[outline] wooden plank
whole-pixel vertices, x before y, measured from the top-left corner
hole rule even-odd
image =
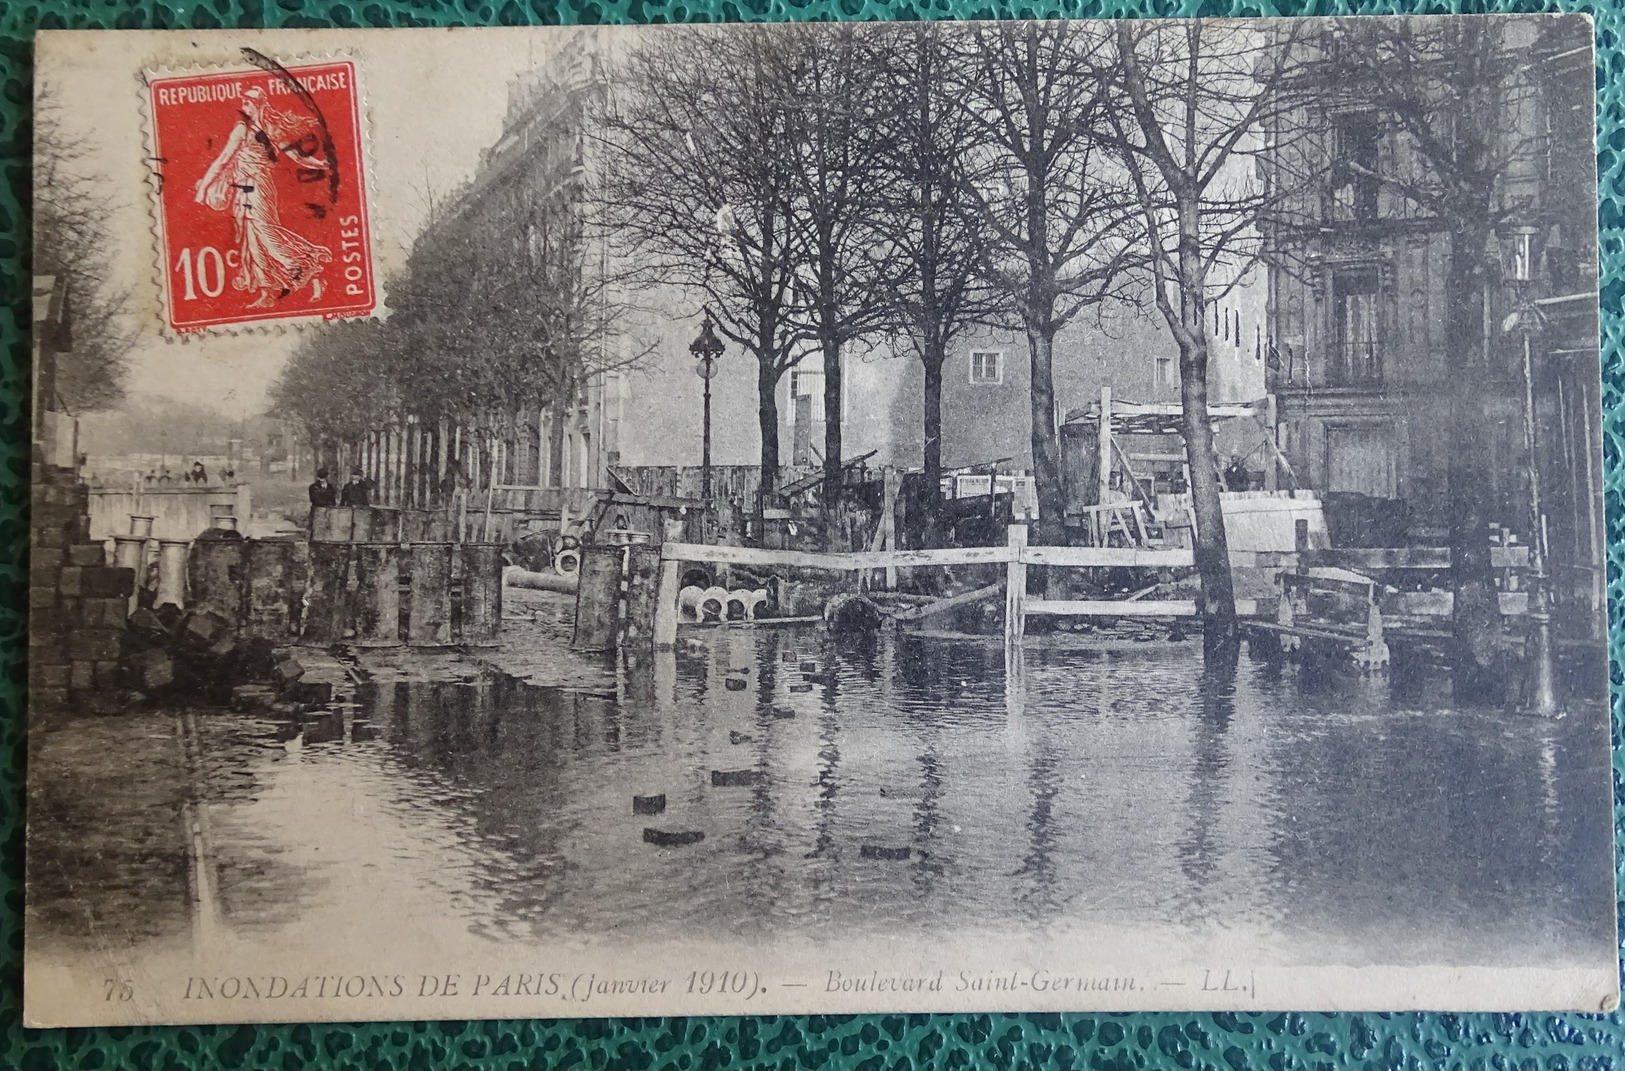
[[[1028,565],[1091,567],[1139,567],[1168,568],[1194,565],[1192,552],[1187,549],[1152,550],[1135,548],[1025,546],[1021,552],[1022,563]]]
[[[1059,616],[1160,617],[1194,617],[1197,613],[1195,600],[1027,600],[1026,613]],[[1236,599],[1236,613],[1241,616],[1250,616],[1259,613],[1258,599]]]
[[[666,542],[662,548],[662,559],[668,561],[691,561],[771,567],[792,567],[841,571],[851,571],[874,568],[991,563],[1008,563],[1012,558],[1008,547],[978,547],[838,553],[822,553],[673,542]]]
[[[1403,548],[1333,548],[1305,551],[1301,557],[1302,563],[1309,566],[1338,567],[1362,572],[1375,570],[1414,569],[1446,570],[1451,568],[1451,553],[1448,547],[1407,547]],[[1525,546],[1491,548],[1493,568],[1524,568],[1529,564],[1529,548]]]
[[[972,604],[1000,594],[1006,586],[1002,583],[995,583],[990,585],[907,609],[892,615],[896,621],[914,621],[959,607]]]
[[[1425,617],[1449,617],[1453,608],[1453,594],[1449,591],[1430,591],[1426,592],[1398,592],[1383,595],[1380,603],[1384,614]],[[1504,615],[1516,616],[1529,613],[1529,592],[1525,591],[1499,593],[1500,612]]]
[[[1035,600],[1027,602],[1027,613],[1034,614],[1060,616],[1165,617],[1193,617],[1197,614],[1195,600]]]

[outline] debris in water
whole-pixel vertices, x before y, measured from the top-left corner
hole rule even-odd
[[[804,684],[793,684],[789,686],[789,691],[793,693],[807,693],[812,691],[812,684],[802,683]]]
[[[643,832],[643,839],[647,843],[663,847],[674,847],[692,845],[703,841],[705,835],[703,831],[667,831],[646,827]]]
[[[861,858],[886,861],[905,861],[909,859],[912,851],[908,846],[898,847],[891,847],[865,844],[860,847]]]
[[[735,731],[730,731],[729,735],[730,743],[735,745],[754,742],[754,738],[752,736]]]
[[[730,677],[725,679],[725,686],[728,691],[744,691],[747,687],[747,680]]]
[[[711,771],[711,782],[714,787],[748,787],[757,784],[760,779],[759,771],[752,769],[729,771],[715,770]]]
[[[633,796],[633,813],[637,815],[653,815],[663,813],[666,808],[666,797],[664,793],[647,796]]]

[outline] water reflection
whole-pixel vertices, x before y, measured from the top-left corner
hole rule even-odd
[[[999,924],[1072,932],[1134,924],[1174,935],[1250,929],[1282,938],[1278,958],[1304,947],[1342,962],[1506,961],[1567,955],[1608,938],[1611,830],[1598,817],[1608,778],[1600,709],[1553,723],[1447,708],[1433,686],[1273,668],[1246,658],[1204,671],[1198,643],[1155,643],[1108,651],[1039,647],[1007,657],[998,644],[888,636],[850,644],[814,632],[718,630],[686,635],[674,658],[622,662],[612,692],[548,690],[492,673],[467,682],[367,684],[292,727],[207,716],[199,725],[216,768],[208,792],[225,925],[264,934],[285,926],[398,927],[402,911],[418,925],[456,927],[496,939],[565,941],[944,933]],[[643,842],[644,827],[705,833],[700,843],[666,850]],[[666,795],[665,814],[634,817],[631,796]]]

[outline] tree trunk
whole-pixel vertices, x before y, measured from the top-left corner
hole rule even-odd
[[[1195,528],[1192,551],[1201,586],[1205,651],[1222,653],[1236,645],[1239,635],[1235,612],[1233,585],[1212,428],[1208,410],[1207,368],[1208,356],[1201,306],[1196,306],[1196,323],[1179,335],[1181,371],[1181,424],[1190,475]]]
[[[823,505],[826,511],[833,510],[839,502],[842,484],[843,444],[841,342],[832,332],[824,331],[821,338],[824,375],[824,399],[825,421],[823,471],[824,475]]]
[[[943,507],[941,486],[942,470],[942,422],[941,405],[945,351],[940,342],[929,342],[922,356],[924,375],[923,461],[925,489],[923,500],[927,515],[927,545],[935,546],[939,537]]]
[[[1490,479],[1487,447],[1481,431],[1486,425],[1482,384],[1488,373],[1481,356],[1484,335],[1483,270],[1488,233],[1481,222],[1471,222],[1453,229],[1445,287],[1446,315],[1446,362],[1455,379],[1449,394],[1450,443],[1448,477],[1452,563],[1452,639],[1455,695],[1462,702],[1495,699],[1501,689],[1497,661],[1500,615],[1488,537]]]
[[[779,467],[779,417],[777,407],[776,391],[779,374],[770,359],[758,358],[758,417],[761,442],[760,462],[761,468],[758,494],[755,506],[758,519],[775,494]]]
[[[1031,403],[1030,437],[1038,504],[1038,519],[1035,543],[1042,545],[1060,545],[1064,540],[1064,496],[1061,478],[1058,441],[1055,426],[1053,372],[1054,329],[1028,325],[1030,355]]]

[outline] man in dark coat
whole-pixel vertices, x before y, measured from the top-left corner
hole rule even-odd
[[[317,470],[315,481],[310,484],[308,490],[311,507],[332,507],[338,505],[338,495],[337,490],[329,481],[327,468],[322,468]]]
[[[340,505],[347,506],[365,507],[370,505],[370,487],[362,471],[358,466],[352,469],[348,482],[344,486],[340,494]]]

